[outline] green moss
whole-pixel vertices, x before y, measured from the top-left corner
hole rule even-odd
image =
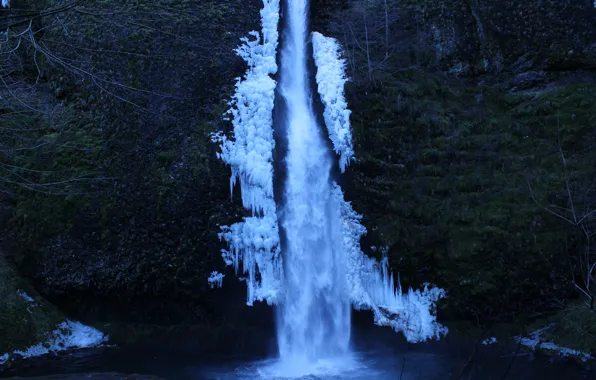
[[[443,317],[452,318],[474,315],[490,319],[511,319],[515,316],[550,310],[549,299],[574,294],[573,290],[553,284],[553,279],[565,283],[567,263],[563,251],[581,249],[581,241],[570,226],[549,215],[532,201],[526,181],[530,179],[537,198],[546,203],[559,198],[557,206],[565,207],[565,198],[560,195],[565,182],[560,156],[548,148],[560,140],[569,157],[568,163],[575,186],[593,177],[593,157],[588,149],[594,140],[596,86],[588,84],[568,86],[532,95],[513,95],[496,87],[479,88],[429,73],[420,74],[407,89],[402,84],[404,74],[397,74],[393,80],[385,79],[382,86],[359,85],[368,88],[366,97],[356,91],[350,92],[353,113],[352,122],[359,163],[352,168],[356,173],[348,193],[357,210],[365,215],[373,245],[390,245],[390,263],[405,285],[418,285],[427,280],[446,288],[450,294],[443,304]],[[393,164],[402,166],[403,171],[387,170]],[[391,98],[397,90],[399,102],[385,100]],[[484,101],[478,103],[476,96],[482,90]]]
[[[81,111],[71,104],[53,116],[47,115],[29,115],[25,113],[15,122],[24,125],[32,124],[38,127],[30,132],[23,132],[19,137],[25,140],[33,140],[43,148],[36,150],[25,149],[17,151],[11,158],[10,164],[14,166],[11,179],[18,183],[13,185],[11,190],[18,194],[7,230],[22,239],[21,252],[26,253],[36,252],[41,240],[58,233],[71,231],[78,213],[89,207],[95,186],[103,181],[102,156],[104,145],[102,131],[89,117],[81,117]],[[17,260],[21,259],[17,252]]]

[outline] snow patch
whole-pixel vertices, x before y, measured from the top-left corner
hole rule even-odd
[[[345,201],[340,187],[335,183],[334,190],[334,197],[341,205],[344,244],[348,266],[348,283],[350,296],[352,304],[355,309],[371,309],[374,314],[375,324],[382,326],[390,326],[397,332],[402,332],[409,342],[420,342],[429,339],[438,339],[447,333],[448,329],[437,322],[435,312],[436,302],[445,296],[444,290],[426,284],[422,291],[409,289],[406,293],[402,291],[401,284],[396,289],[393,275],[388,271],[388,260],[386,256],[380,263],[364,254],[360,248],[360,237],[366,233],[366,229],[360,223],[362,216],[356,213],[349,202]]]
[[[27,358],[43,355],[52,352],[57,352],[75,348],[85,348],[97,346],[108,341],[108,337],[96,329],[77,322],[66,320],[60,324],[56,330],[48,334],[51,338],[47,341],[30,347],[23,351],[19,350],[14,351],[14,354]],[[0,357],[0,365],[8,360],[9,356],[7,353]]]
[[[529,334],[529,337],[514,337],[514,340],[524,346],[532,350],[542,349],[555,352],[564,357],[572,356],[578,358],[583,361],[586,361],[592,358],[591,354],[557,345],[555,343],[541,340],[541,337],[544,332],[553,327],[556,324],[552,323]]]
[[[497,341],[496,337],[485,338],[481,343],[484,345],[489,345],[497,343]]]
[[[33,314],[34,310],[33,309],[37,307],[37,303],[34,298],[30,297],[26,292],[20,289],[18,290],[17,291],[17,295],[21,297],[26,303],[26,308],[29,314]]]
[[[17,294],[22,298],[28,303],[35,303],[35,300],[31,297],[24,291],[19,289],[18,291],[17,289]]]
[[[223,278],[226,276],[216,271],[213,271],[208,279],[208,283],[209,283],[211,288],[212,288],[216,287],[221,288],[223,284]]]
[[[24,351],[17,350],[13,352],[26,358],[46,354],[50,352],[56,352],[74,348],[84,348],[97,346],[107,341],[107,336],[92,327],[84,325],[79,322],[75,322],[68,320],[59,325],[58,328],[51,333],[52,338],[46,342],[35,345],[30,347]]]
[[[555,326],[556,324],[552,323],[542,328],[530,333],[528,337],[514,337],[514,340],[519,343],[521,340],[520,344],[533,350],[540,344],[541,336],[544,332]]]
[[[552,342],[544,342],[540,344],[540,348],[546,350],[557,352],[560,356],[566,357],[571,356],[576,357],[583,361],[586,361],[592,358],[591,354],[587,353],[581,351],[563,347],[557,345]]]
[[[340,168],[343,173],[354,155],[350,123],[350,111],[344,96],[344,86],[348,79],[345,72],[346,61],[341,58],[341,48],[336,39],[324,36],[317,32],[313,32],[312,37],[314,60],[317,67],[316,79],[320,96],[325,107],[324,112],[324,118],[330,138],[334,146],[335,153],[340,156],[339,161]]]
[[[249,68],[243,79],[238,79],[235,95],[229,103],[231,108],[228,112],[232,119],[234,139],[229,139],[220,132],[212,135],[212,140],[220,144],[221,151],[217,156],[231,167],[230,189],[231,193],[235,185],[239,179],[243,206],[253,214],[242,221],[229,226],[223,226],[219,237],[228,243],[228,249],[221,252],[226,265],[233,265],[238,274],[242,262],[242,273],[245,275],[248,289],[247,304],[252,305],[254,301],[266,301],[270,304],[275,302],[281,287],[282,270],[277,217],[273,193],[273,158],[272,153],[274,146],[272,115],[274,104],[276,82],[270,77],[277,72],[276,56],[278,43],[278,29],[280,5],[278,0],[264,0],[261,12],[262,33],[253,31],[248,34],[254,39],[242,38],[243,43],[235,52],[247,62]]]

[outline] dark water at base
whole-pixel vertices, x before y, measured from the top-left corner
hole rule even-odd
[[[192,337],[187,334],[179,337],[180,345],[171,344],[179,338],[170,336],[167,342],[159,337],[140,343],[78,351],[64,355],[38,359],[22,363],[14,369],[0,372],[0,378],[23,377],[38,377],[49,380],[90,378],[103,380],[114,379],[146,379],[142,377],[117,376],[113,373],[150,375],[169,380],[224,380],[283,379],[289,377],[277,376],[293,370],[294,378],[313,380],[357,379],[384,380],[446,380],[453,379],[504,380],[557,380],[596,379],[596,374],[576,363],[561,359],[516,352],[518,346],[512,341],[488,346],[478,345],[475,351],[474,341],[452,335],[443,341],[418,344],[408,344],[390,329],[372,328],[356,332],[353,337],[354,357],[321,362],[314,369],[299,365],[293,368],[281,364],[264,353],[271,350],[271,337],[266,334],[258,341],[259,337],[248,337],[247,347],[263,347],[263,350],[249,350],[235,354],[210,353],[190,346],[185,342],[194,341],[201,345],[201,336]],[[312,373],[307,376],[300,376],[300,370]]]

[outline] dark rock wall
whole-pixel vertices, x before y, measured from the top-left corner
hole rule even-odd
[[[75,313],[148,322],[172,323],[206,321],[220,302],[208,288],[207,277],[212,270],[223,270],[224,264],[220,254],[223,244],[218,240],[219,225],[233,223],[241,218],[238,187],[232,200],[229,191],[229,170],[216,157],[217,148],[210,140],[210,132],[231,128],[222,118],[234,89],[235,78],[244,74],[246,68],[234,50],[249,30],[259,30],[261,1],[212,0],[208,1],[136,1],[114,5],[110,2],[93,2],[60,14],[60,26],[52,16],[42,18],[46,31],[37,37],[53,54],[40,67],[45,71],[37,88],[56,95],[61,122],[67,125],[80,154],[70,152],[58,161],[54,151],[41,166],[58,172],[74,165],[82,176],[91,176],[93,180],[74,184],[66,197],[20,191],[21,199],[14,198],[12,215],[4,220],[8,238],[4,242],[23,275],[33,280],[41,292],[51,300]],[[241,308],[244,304],[244,287],[231,280],[221,296]],[[70,2],[49,3],[46,8],[55,9]]]
[[[338,11],[334,2],[329,9],[324,1],[316,2],[323,10],[317,28],[343,42],[350,81],[346,92],[351,108],[357,159],[349,173],[348,197],[363,215],[369,232],[362,245],[373,255],[387,245],[392,269],[400,274],[403,285],[420,286],[425,280],[445,287],[449,294],[440,314],[444,318],[478,318],[492,321],[534,315],[557,308],[568,299],[580,296],[570,281],[581,271],[580,254],[586,254],[587,240],[581,229],[545,211],[544,205],[558,210],[569,209],[565,172],[559,149],[565,153],[574,207],[593,210],[595,197],[590,190],[594,175],[596,131],[596,55],[596,11],[590,1],[381,1],[350,1],[348,7]],[[594,219],[588,219],[587,228],[594,232]]]
[[[588,191],[595,175],[596,11],[590,1],[568,1],[312,0],[313,29],[338,38],[344,47],[351,81],[345,90],[351,107],[357,158],[345,178],[347,196],[364,216],[369,232],[362,245],[372,256],[387,245],[391,266],[406,286],[430,281],[446,288],[450,295],[443,305],[442,317],[496,320],[540,313],[578,294],[569,281],[581,268],[577,258],[587,244],[579,229],[545,211],[542,205],[569,209],[565,172],[558,147],[566,154],[574,203],[580,210],[593,207],[594,193]],[[211,270],[223,268],[217,226],[239,220],[243,213],[237,197],[229,198],[228,169],[217,158],[208,133],[231,128],[222,118],[236,79],[246,71],[243,62],[232,52],[246,32],[259,28],[260,0],[157,1],[95,2],[56,16],[36,18],[36,37],[51,54],[31,55],[31,49],[20,52],[24,65],[12,74],[36,84],[37,101],[51,111],[22,121],[40,127],[33,137],[47,143],[43,149],[22,156],[20,165],[46,173],[35,179],[61,183],[60,172],[84,180],[71,181],[57,193],[2,187],[0,193],[2,246],[22,275],[33,281],[39,291],[67,311],[81,317],[153,323],[205,322],[243,311],[244,288],[227,269],[224,290],[209,291],[206,280]],[[64,6],[67,2],[14,2],[14,8],[30,6],[37,10]]]

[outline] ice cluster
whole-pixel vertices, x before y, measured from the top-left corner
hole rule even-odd
[[[436,302],[446,294],[442,289],[426,285],[422,291],[410,289],[404,294],[400,285],[396,288],[393,275],[388,271],[388,261],[386,256],[380,263],[361,252],[360,239],[367,231],[360,222],[363,217],[355,212],[349,202],[345,201],[341,190],[337,184],[334,188],[334,196],[341,206],[344,244],[348,265],[348,283],[351,302],[355,309],[369,309],[373,311],[376,325],[390,326],[397,332],[402,332],[409,342],[416,342],[439,338],[447,333],[447,328],[436,322],[435,307]]]
[[[352,143],[352,139],[350,123],[350,111],[344,95],[344,85],[348,80],[345,70],[346,62],[341,57],[341,47],[336,39],[324,36],[317,32],[313,32],[312,37],[314,61],[317,68],[316,79],[319,94],[324,105],[324,120],[335,151],[339,156],[339,165],[342,172],[344,172],[354,154]]]
[[[219,142],[221,149],[218,157],[231,166],[232,172],[230,182],[231,192],[236,182],[240,182],[243,207],[251,211],[252,216],[244,218],[245,221],[222,227],[220,237],[228,243],[228,248],[222,252],[226,264],[233,265],[237,273],[241,270],[246,277],[248,291],[247,304],[252,305],[254,301],[265,301],[270,304],[275,302],[281,286],[282,269],[279,242],[278,222],[273,192],[273,150],[274,146],[272,113],[273,113],[276,83],[271,76],[277,72],[276,55],[278,43],[279,0],[263,0],[263,7],[261,11],[262,32],[249,32],[253,39],[243,38],[243,43],[235,52],[248,63],[248,70],[244,78],[238,80],[235,94],[230,103],[230,113],[233,126],[233,141],[220,133],[213,136],[214,141]]]

